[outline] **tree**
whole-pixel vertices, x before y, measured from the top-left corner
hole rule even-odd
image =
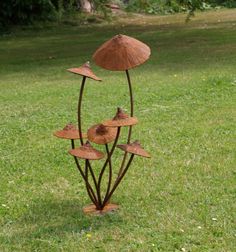
[[[91,13],[93,9],[93,4],[88,0],[80,0],[79,3],[80,8],[81,6],[81,11],[88,13]]]
[[[107,11],[105,5],[113,0],[0,0],[0,25],[5,26],[13,24],[28,24],[32,23],[36,20],[54,20],[60,17],[65,13],[69,12],[73,9],[76,10],[90,13],[94,11],[99,11],[103,12],[106,17]],[[123,0],[124,4],[130,6],[135,6],[130,11],[135,11],[146,12],[156,14],[154,13],[169,12],[179,12],[184,8],[185,10],[189,10],[190,16],[197,9],[204,9],[207,3],[213,6],[218,5],[232,8],[236,6],[236,0],[204,0],[206,1],[198,0]]]

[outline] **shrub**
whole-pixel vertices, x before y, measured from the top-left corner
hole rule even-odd
[[[4,26],[11,24],[27,24],[31,23],[36,20],[52,20],[57,18],[61,16],[63,12],[71,9],[75,6],[76,0],[0,0],[0,24]]]

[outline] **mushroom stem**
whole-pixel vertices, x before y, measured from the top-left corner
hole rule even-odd
[[[133,97],[132,88],[130,76],[128,70],[126,70],[126,74],[129,87],[130,103],[130,116],[133,117],[134,113],[134,106]]]
[[[89,187],[88,184],[89,186],[88,173],[88,165],[87,161],[89,160],[86,160],[85,163],[85,173],[86,183],[86,187],[89,194]],[[97,204],[95,195],[93,193],[91,199],[93,203],[97,206],[96,204]]]
[[[82,82],[81,85],[79,98],[78,103],[78,128],[80,139],[81,145],[83,145],[82,127],[81,118],[81,110],[82,100],[84,87],[86,79],[86,76],[83,76]]]
[[[120,127],[118,127],[116,137],[114,141],[113,145],[111,149],[103,166],[99,175],[98,184],[98,198],[100,209],[102,209],[103,203],[102,205],[101,194],[101,185],[102,177],[106,167],[109,162],[114,151],[120,134]]]
[[[133,153],[130,157],[130,158],[125,168],[120,176],[119,176],[115,182],[113,187],[108,196],[106,197],[105,198],[103,202],[102,207],[104,207],[110,199],[112,195],[116,189],[117,187],[120,183],[122,179],[128,170],[128,169],[131,164],[134,157],[134,155]]]
[[[111,184],[112,180],[112,163],[110,159],[109,161],[109,177],[107,189],[104,200],[106,197],[107,197],[110,191]],[[109,151],[108,144],[105,145],[106,148],[107,156],[109,155]]]
[[[96,190],[97,193],[98,191],[98,186],[95,175],[91,166],[89,160],[86,160],[87,164],[88,167],[92,177]]]
[[[80,173],[84,180],[86,184],[86,188],[89,196],[93,203],[97,206],[97,200],[94,192],[93,191],[93,190],[91,186],[88,182],[88,180],[86,176],[83,172],[76,157],[74,155],[75,162]],[[71,146],[73,150],[75,147],[75,143],[74,139],[71,139]],[[91,169],[91,166],[88,167]],[[91,175],[94,176],[94,175],[95,174]],[[95,186],[97,186],[96,184]],[[96,188],[97,190],[97,187]]]
[[[98,202],[96,198],[95,194],[91,186],[86,178],[86,177],[83,171],[82,170],[81,166],[79,164],[77,157],[74,156],[74,159],[77,166],[77,168],[79,171],[86,184],[86,188],[89,196],[91,200],[96,206],[96,207],[98,206]]]
[[[133,95],[131,81],[130,77],[129,72],[128,70],[125,70],[129,88],[130,104],[130,116],[133,117],[134,113],[134,108]],[[125,163],[127,156],[127,152],[125,152],[124,155],[121,165],[121,166],[118,173],[117,179],[119,178],[124,168]],[[132,129],[132,124],[129,128],[128,136],[127,140],[127,144],[129,144],[131,139]]]
[[[71,144],[73,150],[75,147],[74,139],[71,139]]]
[[[89,195],[89,196],[93,196],[91,197],[90,198],[97,208],[98,203],[97,205],[97,202],[96,197],[94,193],[91,195],[90,194],[89,186],[88,177],[88,165],[87,161],[89,160],[86,160],[85,165],[85,172],[86,184],[86,188]]]
[[[79,98],[78,103],[78,129],[80,138],[80,142],[82,146],[83,144],[82,125],[81,114],[81,109],[83,93],[86,80],[86,76],[83,76],[82,82],[81,85]],[[92,168],[88,160],[86,160],[86,168],[88,165],[91,174],[94,181],[95,187],[96,187],[96,191],[98,190],[96,180],[92,170]],[[93,195],[94,199],[94,202],[91,197],[90,197],[91,199],[96,206],[97,206],[97,201],[95,195],[93,191],[91,191]],[[90,196],[91,185],[89,189],[89,186],[87,189],[89,196]],[[86,188],[87,187],[88,181],[85,180],[86,184]],[[96,201],[96,205],[95,203]],[[86,169],[87,171],[87,168]]]

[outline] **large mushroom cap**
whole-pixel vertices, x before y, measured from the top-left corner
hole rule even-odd
[[[115,139],[117,132],[117,128],[107,127],[106,127],[102,124],[97,124],[89,128],[87,133],[89,141],[99,144],[106,144],[111,142]]]
[[[68,152],[72,155],[78,157],[82,159],[93,160],[98,160],[103,158],[104,156],[105,155],[101,152],[92,147],[90,143],[87,141],[85,144],[78,148],[72,149]]]
[[[96,76],[92,71],[90,65],[90,64],[91,63],[87,62],[81,66],[77,68],[73,68],[67,69],[69,72],[83,76],[93,79],[97,81],[101,81],[101,79]]]
[[[104,126],[111,127],[116,127],[129,126],[137,124],[138,121],[136,117],[129,117],[129,115],[123,112],[124,111],[120,108],[117,108],[117,112],[114,118],[110,120],[105,121],[102,123]]]
[[[53,133],[53,135],[59,138],[68,139],[74,140],[75,139],[80,139],[79,131],[76,128],[76,126],[70,123],[66,125],[63,129],[64,130],[60,130]],[[87,136],[86,134],[82,134],[82,135],[85,139]]]
[[[119,34],[110,39],[97,49],[93,56],[95,63],[99,66],[108,70],[117,71],[122,71],[130,69],[142,64],[149,58],[151,53],[150,49],[147,45],[140,41],[134,38],[124,35]]]
[[[126,152],[141,156],[149,158],[151,157],[150,154],[143,149],[138,141],[135,141],[135,142],[128,144],[124,144],[118,145],[116,146]]]

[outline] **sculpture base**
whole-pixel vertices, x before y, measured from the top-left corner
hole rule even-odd
[[[86,206],[83,208],[83,212],[86,214],[101,215],[111,212],[112,212],[118,209],[120,207],[116,204],[109,203],[101,210],[97,210],[95,205],[93,204]]]

